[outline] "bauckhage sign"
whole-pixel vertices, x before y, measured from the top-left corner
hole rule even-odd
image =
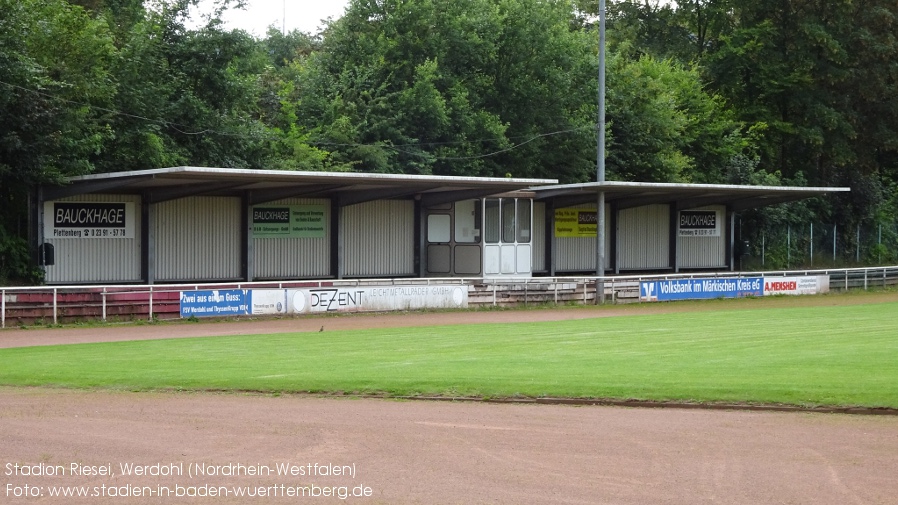
[[[44,227],[45,239],[110,239],[135,238],[135,206],[133,202],[68,202],[50,201],[44,203]]]
[[[252,212],[253,236],[257,238],[324,238],[326,234],[326,211],[324,205],[316,204],[298,205],[254,206]]]
[[[682,237],[717,237],[721,236],[720,225],[719,212],[715,210],[699,210],[685,211],[679,211],[678,224],[678,235]]]

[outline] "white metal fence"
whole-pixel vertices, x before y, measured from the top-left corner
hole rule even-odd
[[[838,269],[664,274],[653,274],[595,277],[542,277],[511,279],[455,278],[410,278],[252,282],[208,283],[202,284],[0,287],[0,327],[5,328],[12,319],[15,326],[25,321],[43,321],[57,324],[62,320],[106,320],[111,316],[129,319],[153,319],[157,317],[179,317],[180,291],[197,290],[267,288],[305,288],[404,285],[467,285],[472,305],[486,305],[542,303],[595,303],[598,280],[602,282],[605,300],[610,303],[639,302],[640,282],[647,281],[688,279],[827,275],[830,279],[830,290],[868,289],[898,286],[898,266]]]

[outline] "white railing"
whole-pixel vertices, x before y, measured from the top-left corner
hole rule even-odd
[[[617,275],[601,277],[591,276],[567,276],[520,278],[395,278],[373,279],[335,279],[245,282],[190,283],[156,285],[90,285],[54,286],[0,287],[0,328],[6,328],[8,314],[14,310],[28,309],[45,313],[49,308],[54,325],[59,323],[61,295],[81,294],[99,296],[100,318],[106,322],[110,297],[145,296],[138,304],[147,303],[146,311],[140,312],[150,320],[154,319],[154,303],[171,303],[172,297],[161,296],[189,290],[268,288],[304,288],[400,285],[467,285],[480,292],[491,291],[491,304],[498,305],[498,294],[502,291],[523,294],[526,303],[528,293],[545,293],[552,289],[554,303],[559,302],[559,293],[576,289],[578,300],[582,292],[582,303],[594,300],[598,281],[602,281],[605,298],[614,303],[623,298],[638,302],[639,282],[646,281],[690,279],[829,275],[831,289],[865,289],[898,285],[898,266],[860,268],[747,272],[703,272],[668,274]],[[41,294],[50,295],[48,299],[27,302],[21,302],[18,298]],[[70,302],[65,309],[90,306],[91,304]]]

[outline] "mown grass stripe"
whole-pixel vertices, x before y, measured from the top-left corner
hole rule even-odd
[[[422,327],[268,335],[257,335],[52,346],[0,350],[0,383],[10,385],[60,385],[68,387],[147,389],[172,388],[280,391],[330,391],[385,392],[396,395],[435,394],[486,396],[544,396],[728,402],[741,402],[898,407],[898,303],[679,313],[538,323]]]

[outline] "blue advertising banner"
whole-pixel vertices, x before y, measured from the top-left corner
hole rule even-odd
[[[723,298],[732,298],[748,296],[763,296],[764,292],[762,278],[724,278],[702,279],[688,279],[657,281],[648,281],[640,282],[640,299],[644,301],[664,301],[694,299]]]
[[[180,311],[181,317],[204,317],[246,315],[252,312],[252,290],[204,290],[202,291],[181,291],[180,296]]]

